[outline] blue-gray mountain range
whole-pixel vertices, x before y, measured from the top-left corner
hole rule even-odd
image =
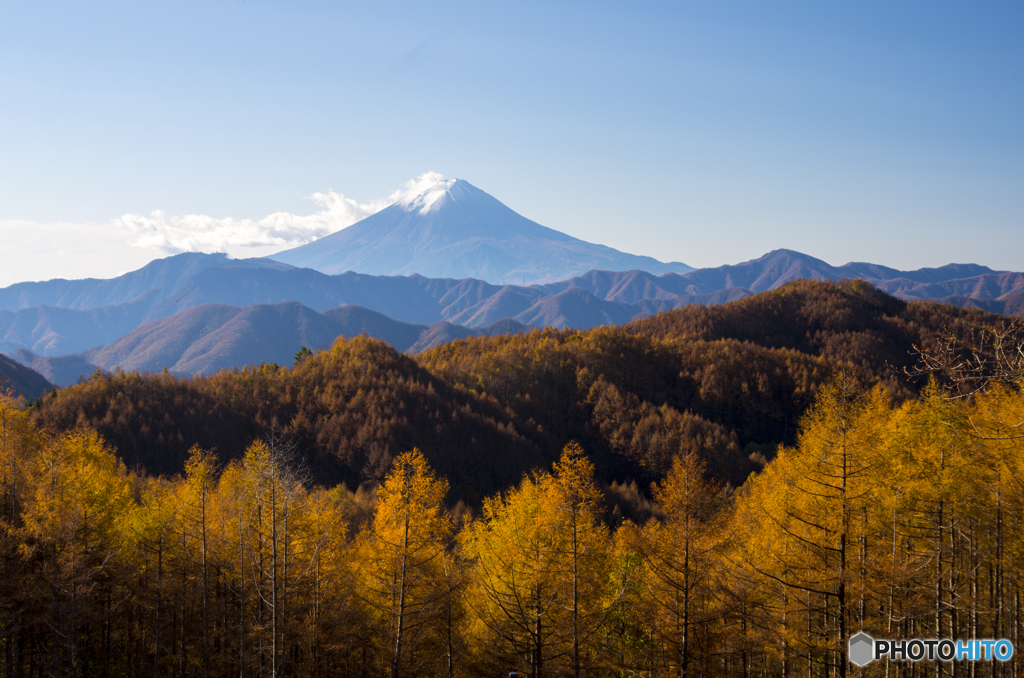
[[[967,263],[906,272],[865,262],[836,266],[791,250],[778,250],[742,264],[665,273],[666,264],[578,241],[527,220],[464,181],[445,182],[321,240],[271,258],[233,260],[222,254],[182,254],[158,260],[116,278],[19,283],[0,290],[0,351],[34,367],[57,384],[70,383],[95,369],[167,369],[186,375],[255,362],[288,362],[301,345],[317,347],[340,335],[365,333],[387,340],[401,350],[415,352],[453,338],[545,326],[585,328],[617,323],[691,304],[722,304],[802,278],[836,280],[859,277],[894,295],[909,300],[935,300],[1009,314],[1024,311],[1024,273],[1002,272]],[[400,251],[416,271],[458,260],[463,277],[427,277],[417,272],[406,275],[377,275],[356,272],[328,273],[280,261],[286,259],[327,270],[380,260],[389,250]],[[485,278],[524,276],[531,256],[536,277],[563,275],[558,281],[526,285],[500,285]],[[580,275],[571,274],[600,254],[609,267],[631,264],[633,271],[587,269]],[[495,269],[502,251],[511,268]]]
[[[213,303],[203,304],[142,325],[107,345],[72,355],[42,356],[20,348],[11,355],[59,385],[71,384],[97,370],[158,371],[164,368],[177,375],[210,374],[222,368],[264,363],[291,365],[299,347],[326,348],[339,336],[351,337],[364,334],[385,340],[401,351],[415,352],[457,339],[473,336],[513,333],[533,329],[506,318],[485,327],[471,328],[444,322],[426,325],[401,322],[360,306],[349,305],[333,308],[321,313],[294,301],[271,304],[255,304],[242,307]]]
[[[863,263],[836,267],[793,251],[779,250],[744,264],[660,276],[641,271],[615,272],[595,271],[557,283],[528,286],[500,286],[473,279],[433,279],[417,276],[327,275],[266,260],[231,260],[223,255],[183,254],[153,262],[142,269],[111,280],[56,281],[17,284],[0,291],[0,351],[36,368],[50,380],[64,385],[95,369],[169,369],[182,375],[255,362],[284,362],[301,345],[317,347],[340,334],[366,333],[389,341],[401,350],[414,351],[472,334],[506,318],[505,330],[520,330],[529,326],[586,327],[624,323],[636,317],[691,304],[725,303],[802,278],[827,279],[862,278],[903,299],[941,301],[1006,313],[1024,310],[1024,274],[993,271],[976,265],[955,265],[905,272]]]

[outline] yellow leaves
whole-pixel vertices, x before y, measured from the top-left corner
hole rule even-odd
[[[674,456],[672,464],[666,477],[653,487],[653,495],[660,508],[673,522],[689,519],[705,522],[710,519],[713,512],[716,495],[715,488],[705,479],[706,465],[693,451]]]
[[[407,516],[417,525],[421,524],[431,531],[439,529],[446,533],[451,528],[446,525],[447,519],[443,514],[443,502],[449,488],[446,479],[438,479],[430,468],[426,458],[417,448],[396,458],[379,494],[379,501],[375,522],[383,530],[397,528]]]
[[[62,541],[72,539],[83,527],[94,533],[104,533],[112,528],[115,520],[122,514],[129,504],[127,477],[121,464],[94,431],[81,430],[64,434],[45,443],[36,457],[31,472],[33,489],[29,492],[31,499],[25,511],[25,526],[37,539]]]
[[[37,429],[16,402],[0,394],[0,498],[4,507],[0,528],[11,553],[17,551],[26,559],[35,557],[55,559],[63,557],[61,568],[86,554],[119,548],[118,527],[130,512],[129,480],[124,468],[107,445],[93,430],[78,429],[56,435],[50,435]],[[68,550],[67,558],[60,556]]]
[[[538,615],[545,616],[557,591],[550,581],[554,561],[552,535],[544,526],[546,517],[542,507],[540,483],[528,477],[504,497],[498,496],[485,499],[481,519],[470,524],[461,535],[464,553],[475,562],[475,576],[469,592],[469,602],[482,626],[476,633],[490,640],[505,622],[512,625],[510,632],[517,636],[512,645],[525,646],[533,618]],[[481,639],[485,644],[493,641]]]
[[[894,408],[882,388],[864,390],[848,374],[840,373],[824,387],[803,422],[796,447],[782,451],[738,496],[730,531],[736,546],[731,557],[743,579],[757,584],[749,593],[763,606],[797,618],[811,630],[814,616],[807,608],[794,607],[794,600],[829,611],[836,623],[817,626],[806,638],[792,628],[787,637],[826,652],[840,652],[850,628],[885,630],[909,618],[927,628],[955,623],[952,608],[967,603],[980,609],[986,603],[972,591],[979,568],[977,561],[1001,552],[1004,527],[1020,508],[1006,493],[1009,464],[1019,464],[1023,438],[989,439],[1001,422],[1022,423],[1020,394],[995,388],[969,402],[949,400],[932,385],[918,399]]]
[[[19,401],[0,391],[0,505],[15,505],[21,500],[17,495],[22,492],[35,455],[41,442],[41,438],[28,419],[27,412],[21,408]],[[10,531],[16,529],[16,517],[0,510],[0,540]]]
[[[591,640],[610,606],[616,603],[621,590],[610,586],[613,572],[609,534],[599,515],[604,498],[594,483],[593,466],[577,443],[569,443],[553,467],[553,473],[527,477],[504,497],[489,498],[484,502],[482,519],[467,527],[461,538],[466,554],[475,561],[475,575],[467,596],[476,615],[478,640],[508,666],[515,666],[527,656],[538,670],[548,658],[579,663],[590,653]]]
[[[654,486],[653,493],[664,516],[664,521],[651,520],[642,528],[627,526],[620,531],[632,550],[639,554],[643,563],[639,579],[639,590],[633,603],[647,633],[673,649],[666,659],[669,665],[685,669],[694,655],[696,629],[701,628],[707,634],[709,622],[722,618],[724,608],[716,593],[725,585],[723,573],[723,554],[726,538],[721,517],[716,509],[717,489],[704,479],[705,465],[693,452],[675,457],[666,479]]]
[[[438,636],[444,619],[451,617],[453,588],[456,584],[449,579],[452,523],[443,505],[448,483],[436,477],[421,452],[415,449],[396,458],[380,490],[372,524],[355,540],[353,571],[360,599],[364,602],[373,621],[374,643],[389,665],[393,676],[403,672],[405,667],[429,665],[441,656]]]
[[[35,432],[29,421],[27,411],[20,407],[20,402],[0,390],[0,478],[4,477],[4,473],[20,457],[24,457],[37,443]]]
[[[189,451],[189,457],[186,462],[185,469],[185,475],[190,485],[206,488],[215,480],[216,467],[216,458],[213,453],[205,450],[195,444]]]
[[[545,520],[540,485],[535,479],[527,478],[504,496],[491,497],[484,500],[481,519],[470,524],[462,534],[462,542],[467,555],[478,560],[484,573],[492,573],[497,579],[487,584],[491,587],[499,586],[499,580],[505,579],[520,582],[525,586],[530,586],[541,574],[542,566],[551,549],[551,536],[542,526]]]
[[[563,509],[586,514],[589,519],[596,519],[602,496],[594,483],[594,466],[586,456],[579,444],[574,441],[565,446],[560,460],[553,465],[553,473],[551,484],[553,491],[549,496],[559,501]]]
[[[422,453],[416,449],[397,457],[379,492],[372,525],[361,537],[359,548],[367,567],[367,574],[371,579],[393,577],[398,570],[411,564],[418,576],[433,577],[442,554],[450,542],[452,535],[452,525],[443,503],[448,489],[446,481],[436,477]]]

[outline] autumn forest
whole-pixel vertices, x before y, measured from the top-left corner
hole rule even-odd
[[[861,282],[800,282],[722,306],[688,307],[617,327],[470,338],[409,357],[364,336],[298,354],[293,366],[262,365],[183,380],[169,374],[103,373],[32,402],[0,395],[0,661],[3,676],[310,676],[596,676],[765,677],[886,676],[1019,676],[1018,663],[877,662],[861,670],[846,661],[846,641],[861,629],[877,638],[1008,638],[1019,648],[1024,556],[1024,360],[1021,327],[1003,316],[929,303],[906,303]]]

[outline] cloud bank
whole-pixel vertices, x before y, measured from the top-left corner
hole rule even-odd
[[[298,215],[286,212],[277,212],[258,220],[249,219],[219,218],[203,215],[170,216],[158,209],[148,215],[126,214],[114,221],[114,225],[129,234],[129,244],[141,248],[159,250],[169,255],[187,251],[236,251],[240,248],[275,247],[286,249],[307,243],[351,225],[402,199],[417,195],[445,177],[436,172],[428,172],[408,181],[384,199],[360,203],[337,192],[315,193],[308,197],[323,209],[308,215]]]
[[[126,214],[116,220],[100,222],[40,222],[0,219],[0,288],[22,281],[88,277],[109,278],[141,267],[154,259],[186,251],[225,252],[235,257],[267,256],[281,250],[301,245],[346,227],[398,201],[421,193],[444,177],[439,173],[429,172],[407,182],[384,199],[360,203],[334,191],[313,194],[310,199],[319,207],[309,216],[278,212],[259,220],[210,217],[206,215],[173,216],[159,210],[146,215]]]

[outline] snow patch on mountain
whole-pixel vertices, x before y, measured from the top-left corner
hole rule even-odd
[[[278,261],[331,274],[351,271],[376,275],[401,275],[418,274],[434,278],[474,278],[497,284],[513,280],[522,284],[555,282],[595,269],[616,271],[643,270],[658,274],[669,272],[683,273],[693,269],[679,262],[664,263],[648,257],[625,253],[602,245],[590,243],[546,227],[520,215],[490,195],[466,181],[427,174],[418,178],[416,187],[409,185],[410,195],[355,224],[310,243],[270,256]]]
[[[445,197],[457,182],[457,179],[444,180],[442,179],[430,186],[425,190],[416,195],[413,195],[402,199],[397,203],[407,212],[419,211],[420,214],[425,215],[432,211],[435,206],[439,208],[441,199]]]

